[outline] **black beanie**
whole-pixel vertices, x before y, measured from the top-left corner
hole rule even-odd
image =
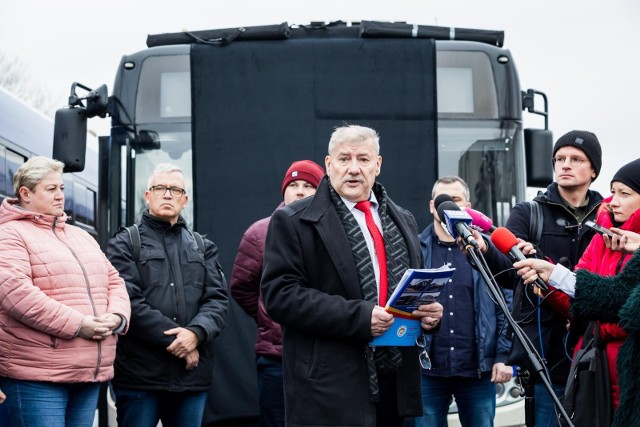
[[[626,185],[632,189],[636,192],[640,194],[640,159],[636,159],[620,168],[615,174],[612,179],[611,183],[616,182],[620,182]]]
[[[556,142],[553,149],[553,157],[561,147],[570,146],[575,147],[583,151],[589,159],[597,177],[600,172],[602,164],[602,150],[597,136],[593,133],[581,130],[572,130],[559,138]]]

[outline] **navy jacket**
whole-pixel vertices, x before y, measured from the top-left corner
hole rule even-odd
[[[477,354],[478,358],[477,365],[480,372],[490,372],[494,364],[499,362],[506,363],[511,347],[511,340],[508,336],[508,326],[503,312],[493,301],[486,284],[479,273],[469,265],[468,268],[472,270],[474,286],[474,295],[475,331]],[[424,262],[424,268],[432,268],[431,259],[432,242],[435,235],[433,224],[430,224],[419,236]],[[433,335],[426,335],[427,351],[430,351]],[[509,306],[511,301],[511,291],[504,290],[505,297]]]

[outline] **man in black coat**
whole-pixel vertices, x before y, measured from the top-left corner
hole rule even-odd
[[[328,176],[321,181],[315,195],[279,209],[273,215],[268,229],[261,286],[267,311],[283,328],[283,360],[286,420],[287,426],[400,426],[404,417],[421,415],[420,368],[417,347],[369,347],[369,340],[387,331],[394,319],[379,303],[386,299],[407,268],[420,268],[422,264],[415,220],[411,214],[393,203],[375,177],[380,173],[379,137],[373,129],[353,125],[337,128],[332,135],[325,163]],[[442,305],[435,303],[419,307],[414,315],[420,318],[423,330],[428,331],[437,327],[442,316]],[[369,233],[361,202],[371,202],[374,220],[384,236],[384,254],[375,251],[375,238]],[[387,293],[383,291],[385,281],[388,285]]]
[[[536,206],[526,202],[518,203],[510,213],[506,226],[517,238],[536,244],[538,249],[537,256],[545,257],[555,263],[561,263],[571,269],[575,266],[592,238],[594,231],[584,225],[587,220],[595,220],[597,210],[604,198],[599,193],[589,189],[591,184],[599,175],[602,163],[602,153],[600,144],[595,134],[581,130],[573,130],[560,137],[554,145],[552,162],[554,169],[555,182],[549,185],[546,192],[538,194],[533,203],[540,207],[540,219],[532,209]],[[536,295],[534,287],[524,286],[513,269],[512,261],[504,256],[490,244],[485,257],[499,284],[504,287],[514,289],[514,295],[512,309],[514,317],[544,360],[555,392],[562,401],[571,361],[567,355],[572,353],[571,347],[582,333],[578,325],[573,325],[576,332],[567,337],[567,319]],[[535,387],[535,410],[536,426],[557,426],[557,417],[553,401],[541,380],[537,377]],[[521,345],[514,339],[508,364],[521,366],[535,373]],[[538,242],[538,229],[534,226],[535,222],[541,223]]]
[[[164,163],[157,166],[151,175],[145,197],[149,208],[137,225],[139,232],[139,241],[129,234],[132,230],[121,230],[109,242],[106,254],[125,281],[131,302],[132,313],[129,333],[118,340],[115,364],[115,375],[112,382],[116,398],[118,427],[156,426],[160,419],[164,427],[201,427],[207,395],[212,382],[213,358],[213,340],[222,331],[228,303],[225,280],[217,260],[217,248],[214,243],[190,231],[180,214],[188,201],[183,172],[177,166]]]

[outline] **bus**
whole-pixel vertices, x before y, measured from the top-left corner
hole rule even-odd
[[[54,121],[42,113],[27,104],[5,89],[0,87],[0,199],[7,197],[15,197],[13,186],[13,176],[19,167],[31,157],[38,155],[52,157],[52,144],[54,132]],[[65,199],[65,212],[70,216],[70,223],[81,227],[97,238],[97,220],[96,215],[98,184],[98,139],[92,134],[86,134],[87,143],[86,166],[82,172],[63,175]]]
[[[377,130],[381,137],[382,172],[378,178],[396,202],[413,213],[421,229],[431,221],[428,205],[434,180],[445,175],[459,175],[470,184],[473,207],[490,216],[496,225],[504,224],[513,205],[526,197],[527,187],[543,187],[552,181],[551,161],[552,137],[548,128],[546,95],[534,89],[522,90],[511,51],[503,47],[504,32],[367,21],[351,23],[340,22],[274,25],[151,35],[147,38],[147,49],[122,57],[110,97],[105,85],[75,98],[66,110],[73,119],[56,123],[59,159],[78,145],[68,132],[95,114],[110,115],[112,122],[110,135],[100,139],[99,236],[110,236],[119,228],[136,222],[145,208],[144,195],[148,175],[158,162],[177,163],[185,172],[192,193],[190,207],[183,213],[188,223],[218,244],[221,264],[229,276],[242,234],[251,223],[271,214],[281,200],[279,187],[283,173],[294,159],[311,159],[322,165],[332,129],[345,123],[366,125]],[[214,383],[207,404],[204,425],[255,425],[257,406],[254,352],[255,325],[231,300],[225,329],[215,343]],[[544,117],[544,129],[523,129],[523,110]],[[521,400],[513,385],[499,393],[498,402],[507,406]],[[535,108],[542,98],[544,109]]]

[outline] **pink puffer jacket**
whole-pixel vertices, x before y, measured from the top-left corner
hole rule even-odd
[[[87,340],[76,336],[85,315],[99,316],[106,313],[114,313],[124,316],[128,326],[130,317],[129,298],[123,281],[104,255],[94,238],[79,228],[66,223],[66,215],[57,218],[22,209],[17,204],[17,199],[5,199],[0,207],[0,375],[15,379],[58,382],[84,382],[105,381],[112,378],[117,336],[111,336],[103,341]]]

